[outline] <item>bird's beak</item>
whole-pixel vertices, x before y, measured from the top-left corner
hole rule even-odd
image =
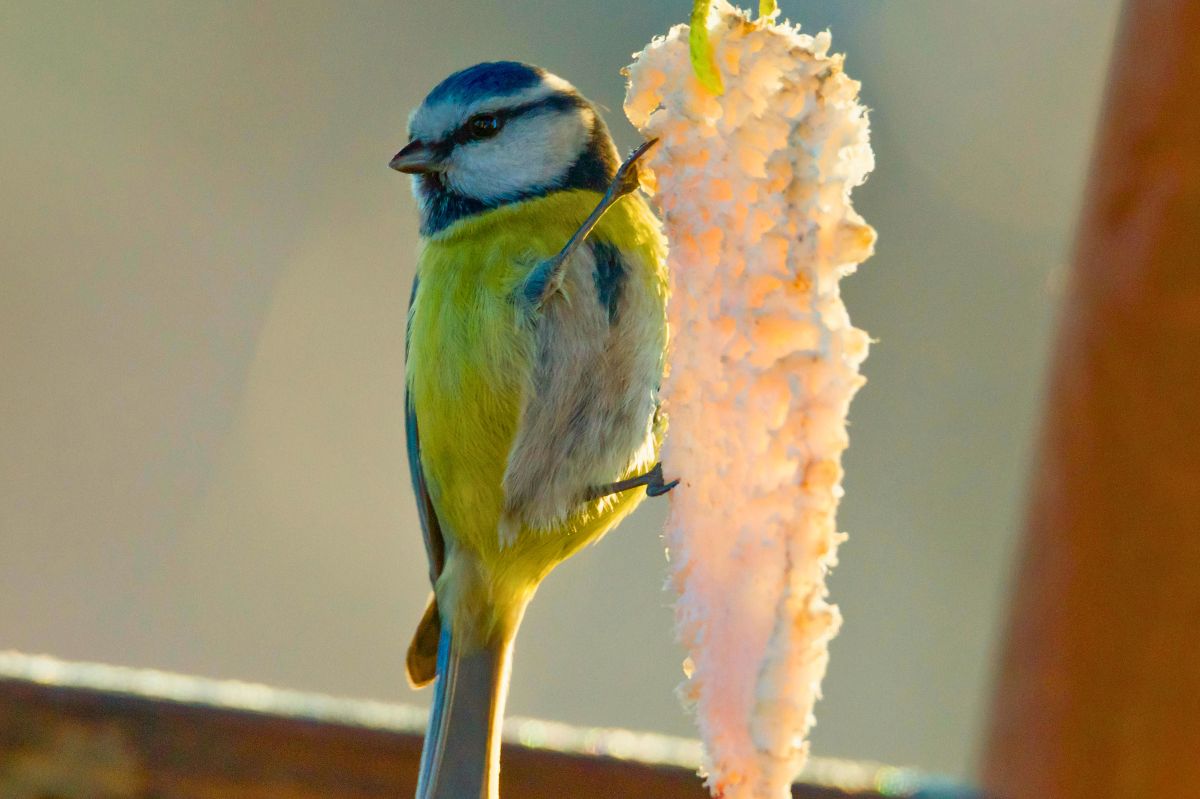
[[[440,160],[422,140],[415,139],[402,148],[392,159],[388,164],[391,168],[403,173],[412,174],[422,174],[444,170]]]

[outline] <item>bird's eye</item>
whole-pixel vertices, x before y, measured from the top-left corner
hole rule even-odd
[[[490,138],[496,135],[500,130],[502,126],[502,121],[498,116],[491,114],[480,114],[473,117],[468,121],[467,126],[470,137],[477,140]]]

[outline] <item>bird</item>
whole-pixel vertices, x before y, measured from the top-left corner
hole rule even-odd
[[[672,490],[657,459],[666,424],[657,399],[668,345],[666,243],[659,221],[638,189],[638,163],[655,142],[643,142],[623,162],[597,107],[567,81],[539,67],[514,61],[478,63],[448,76],[434,87],[408,118],[408,142],[390,161],[391,168],[410,175],[419,218],[420,247],[408,312],[405,347],[405,413],[408,457],[433,591],[406,656],[406,673],[414,688],[434,682],[434,696],[418,775],[417,799],[498,799],[500,736],[516,630],[539,584],[553,568],[611,530],[645,498]]]

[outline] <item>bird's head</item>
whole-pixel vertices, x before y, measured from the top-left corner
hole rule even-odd
[[[420,208],[422,233],[428,235],[440,231],[456,220],[513,202],[560,190],[580,188],[604,191],[614,175],[618,162],[616,148],[596,108],[566,81],[539,68],[516,62],[487,62],[454,73],[437,85],[409,118],[409,143],[391,160],[390,167],[413,175],[413,189]]]

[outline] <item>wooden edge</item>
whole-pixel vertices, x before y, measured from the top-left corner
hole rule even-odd
[[[990,723],[981,777],[992,794],[1015,799],[1131,799],[1200,795],[1200,357],[1200,16],[1200,0],[1126,0],[1115,40],[1075,246],[1071,277],[1061,314],[1037,460],[1033,469],[1023,547],[1011,595],[1007,636],[998,653]]]
[[[64,661],[52,657],[0,652],[0,794],[43,799],[200,799],[266,797],[273,799],[329,799],[406,796],[413,793],[426,711],[412,706],[339,698],[236,681],[213,680],[153,670]],[[699,741],[618,729],[583,728],[535,719],[512,718],[505,724],[502,780],[506,795],[534,798],[570,796],[579,799],[619,796],[704,797],[706,793],[696,773],[701,753]],[[815,758],[793,791],[794,799],[879,796],[968,797],[960,788],[918,776],[917,772],[874,764]]]

